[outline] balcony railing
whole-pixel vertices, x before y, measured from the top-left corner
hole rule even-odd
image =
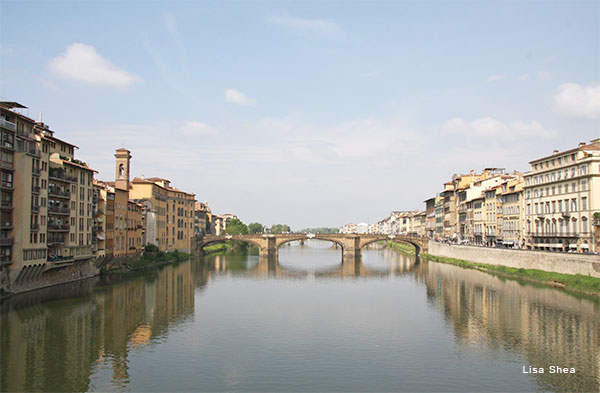
[[[0,265],[8,265],[12,264],[12,259],[10,255],[3,255],[1,256],[0,257]]]
[[[531,236],[536,237],[577,237],[581,235],[583,233],[575,232],[570,232],[566,231],[560,232],[551,231],[549,232],[544,232],[530,233]]]
[[[16,123],[11,122],[3,118],[0,118],[0,126],[13,131],[16,131]]]
[[[0,246],[9,246],[14,244],[14,239],[12,238],[0,238]]]
[[[40,176],[41,172],[39,168],[33,168],[32,170],[32,174],[38,176]]]
[[[39,213],[40,206],[38,205],[31,205],[31,212],[34,213]]]
[[[65,190],[65,191],[54,188],[49,188],[48,191],[48,195],[51,196],[68,199],[70,199],[71,194],[70,192]]]
[[[12,222],[8,220],[4,220],[6,221],[1,221],[1,227],[5,229],[7,228],[11,228],[12,226]]]
[[[33,232],[35,232],[39,231],[39,224],[33,224],[30,226],[30,230]]]
[[[14,169],[13,164],[12,162],[8,162],[2,161],[1,160],[0,165],[1,168],[10,170]]]
[[[13,188],[13,184],[12,182],[2,181],[0,184],[1,187],[4,188],[12,189]]]
[[[41,187],[32,185],[31,190],[32,193],[39,194],[40,192],[40,188]]]
[[[70,228],[68,224],[49,223],[48,224],[48,231],[69,231]]]
[[[3,201],[1,202],[0,203],[0,208],[5,209],[11,209],[13,208],[12,201]]]
[[[48,210],[50,213],[61,214],[69,215],[70,214],[70,210],[66,207],[60,207],[52,206],[48,208]]]
[[[58,180],[69,182],[77,182],[77,178],[75,177],[69,176],[63,171],[58,170],[54,169],[50,169],[49,174],[49,179],[53,179]]]

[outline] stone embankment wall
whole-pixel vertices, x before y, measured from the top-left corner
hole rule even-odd
[[[108,270],[117,269],[127,262],[136,257],[140,256],[140,252],[135,254],[117,257],[107,257],[93,258],[82,260],[63,266],[57,267],[40,265],[31,275],[27,275],[22,279],[18,279],[2,288],[8,294],[15,294],[66,283],[82,280],[94,277],[100,274],[101,270]]]
[[[596,255],[546,252],[540,251],[518,250],[469,246],[451,245],[429,241],[428,249],[428,253],[435,256],[453,258],[479,263],[493,265],[499,265],[516,268],[535,269],[566,274],[579,274],[596,277],[600,278],[600,256]]]

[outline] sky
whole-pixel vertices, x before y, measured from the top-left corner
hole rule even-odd
[[[207,201],[214,214],[236,213],[243,222],[284,223],[296,229],[378,221],[394,210],[424,210],[424,201],[439,192],[452,175],[490,167],[527,171],[532,160],[600,137],[600,1],[572,1],[345,1],[246,1],[242,2],[142,1],[0,1],[0,99],[18,102],[28,107],[24,114],[47,123],[59,138],[79,146],[75,156],[99,171],[98,179],[114,179],[114,151],[123,146],[132,152],[132,175],[168,178],[176,188],[195,193],[198,201]]]

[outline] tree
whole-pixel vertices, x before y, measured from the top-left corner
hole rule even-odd
[[[251,234],[256,234],[263,233],[263,225],[259,223],[255,222],[256,223],[250,223],[248,226],[248,233]]]
[[[248,234],[248,227],[242,222],[238,219],[233,219],[229,221],[225,230],[225,233],[231,235],[241,235]]]
[[[271,227],[271,233],[275,233],[274,234],[280,233],[291,232],[291,228],[288,225],[284,224],[276,224]]]

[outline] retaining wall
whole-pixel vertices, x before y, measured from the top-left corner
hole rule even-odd
[[[600,278],[600,256],[594,255],[563,253],[523,250],[518,250],[470,246],[452,245],[429,241],[428,248],[428,253],[435,256],[445,257],[465,260],[478,263],[528,269],[535,269],[558,273],[571,274],[579,274],[596,277]]]

